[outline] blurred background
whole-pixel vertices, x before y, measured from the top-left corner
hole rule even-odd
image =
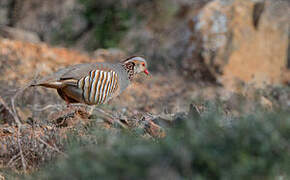
[[[100,137],[86,129],[104,127],[116,132],[125,127],[133,130],[142,129],[142,136],[153,138],[166,136],[167,129],[180,121],[203,118],[203,113],[211,112],[212,117],[216,117],[216,111],[221,111],[221,118],[225,124],[258,111],[275,113],[275,119],[289,120],[290,98],[290,34],[289,30],[290,18],[290,2],[285,0],[106,0],[0,0],[0,95],[3,100],[0,104],[0,167],[34,171],[59,155],[58,150],[66,152],[68,144],[67,135],[71,133],[85,138],[85,144],[91,145],[100,141],[107,146],[118,144],[116,139],[111,145],[109,140],[87,140],[94,136]],[[117,62],[133,55],[142,55],[147,59],[152,76],[150,78],[143,76],[138,77],[129,89],[111,103],[100,107],[118,119],[118,126],[95,111],[88,111],[88,106],[81,113],[78,111],[68,112],[63,102],[53,90],[41,88],[27,88],[16,101],[18,115],[25,126],[21,141],[23,148],[26,165],[19,158],[20,147],[16,138],[17,127],[9,110],[14,93],[38,76],[42,77],[66,66],[89,62]],[[175,178],[192,177],[209,178],[211,173],[216,178],[235,177],[235,173],[225,177],[222,170],[211,164],[213,161],[223,164],[221,159],[201,158],[197,166],[179,165],[167,167]],[[273,172],[275,177],[287,177],[283,171],[262,168],[274,163],[263,155],[264,165],[254,166],[251,157],[245,160],[246,164],[241,163],[241,167],[257,168],[257,171],[248,171],[242,168],[238,174],[251,175],[259,172],[269,178],[266,172]],[[157,163],[151,171],[143,176],[160,179],[160,172],[165,172],[164,166]],[[192,147],[199,147],[204,142],[200,139],[192,146],[184,146],[185,151],[192,151]],[[54,148],[35,140],[35,134],[51,144]],[[265,151],[272,152],[276,142],[270,141]],[[240,141],[244,134],[238,128],[239,135],[232,141]],[[171,138],[166,147],[170,149],[177,140]],[[258,136],[253,126],[250,133],[254,139]],[[277,167],[283,168],[288,167],[289,163],[278,163]],[[253,148],[252,144],[246,144],[241,149]],[[206,170],[194,176],[202,166]],[[106,177],[109,171],[97,171]],[[137,171],[131,177],[139,177],[141,173]],[[188,132],[198,130],[195,124]],[[266,131],[270,127],[266,125],[259,128]],[[76,149],[76,152],[83,156],[84,151]],[[121,157],[120,164],[129,163]],[[199,138],[215,137],[205,134]],[[149,153],[153,160],[158,155]],[[240,128],[246,128],[246,124],[239,124]],[[67,171],[73,170],[64,163]],[[120,151],[125,151],[128,141]],[[225,143],[223,148],[229,146],[221,139],[217,139]],[[206,126],[207,133],[213,130]],[[265,115],[256,118],[257,122]],[[87,171],[82,170],[80,177]],[[190,168],[183,171],[178,168]],[[129,173],[121,177],[128,178]],[[211,155],[211,150],[204,150]],[[118,169],[118,164],[111,167]],[[289,153],[280,157],[288,157]],[[231,137],[230,132],[224,132]],[[262,138],[261,142],[268,141]],[[107,150],[93,153],[102,153]],[[146,162],[140,159],[141,164]],[[225,151],[220,151],[222,156]],[[220,129],[218,124],[215,128]],[[232,162],[228,156],[228,161]]]

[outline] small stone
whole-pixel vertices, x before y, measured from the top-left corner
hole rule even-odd
[[[265,108],[270,109],[274,108],[273,107],[273,104],[270,100],[263,96],[262,96],[260,100],[261,105]]]

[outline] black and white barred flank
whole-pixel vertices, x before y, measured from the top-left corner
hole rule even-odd
[[[110,70],[112,71],[93,70],[86,76],[78,80],[78,86],[82,91],[82,97],[85,103],[90,104],[102,104],[108,101],[113,95],[117,89],[118,87],[118,74],[114,71]]]

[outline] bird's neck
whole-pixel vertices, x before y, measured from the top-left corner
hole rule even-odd
[[[128,62],[123,64],[122,65],[122,66],[125,70],[127,72],[128,78],[130,81],[134,78],[134,68],[135,64],[132,62]]]

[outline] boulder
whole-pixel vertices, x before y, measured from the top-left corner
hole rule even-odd
[[[20,29],[10,27],[6,26],[0,26],[0,36],[6,38],[15,40],[19,40],[22,41],[35,43],[40,42],[40,40],[39,36],[35,33],[27,31]]]
[[[225,86],[230,88],[235,87],[237,83],[252,83],[258,86],[265,84],[280,84],[289,81],[289,65],[287,66],[289,39],[289,29],[290,9],[287,1],[253,0],[216,0],[209,3],[193,18],[189,21],[189,28],[191,32],[191,36],[188,48],[189,53],[184,60],[184,64],[192,72],[199,71],[195,68],[200,68],[203,75],[212,77]]]
[[[55,0],[44,1],[34,0],[15,0],[13,8],[14,13],[13,14],[11,25],[14,27],[37,33],[45,42],[55,42],[59,35],[63,37],[59,39],[67,38],[66,37],[68,34],[73,37],[78,36],[85,30],[87,26],[87,22],[83,17],[81,13],[82,8],[79,4],[78,0],[61,0],[63,1]]]
[[[1,0],[0,3],[0,25],[8,25],[10,21],[9,16],[9,8],[12,2],[12,0]]]

